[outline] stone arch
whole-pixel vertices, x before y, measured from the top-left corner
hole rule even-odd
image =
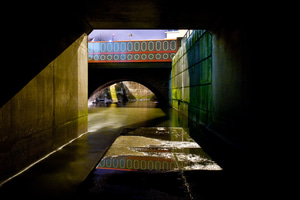
[[[96,99],[102,90],[116,83],[124,81],[131,81],[136,82],[144,86],[150,90],[150,91],[154,93],[154,94],[157,98],[159,102],[164,102],[165,100],[163,96],[155,87],[148,83],[144,81],[139,81],[130,79],[126,79],[122,78],[124,79],[117,79],[109,81],[101,85],[93,92],[92,93],[89,97],[88,101],[89,105]]]
[[[96,90],[100,90],[108,86],[118,82],[125,81],[134,81],[139,83],[143,85],[152,91],[156,96],[161,106],[162,105],[168,105],[169,80],[170,76],[171,70],[170,68],[152,68],[142,67],[145,65],[140,64],[141,66],[140,68],[126,67],[125,66],[116,68],[117,67],[109,66],[103,68],[104,65],[98,65],[94,66],[89,64],[88,85],[88,96],[91,97]]]

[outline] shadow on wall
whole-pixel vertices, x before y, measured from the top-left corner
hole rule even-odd
[[[83,133],[87,131],[87,117],[88,113],[87,100],[87,35],[83,34],[69,47],[55,59],[50,63],[7,103],[0,109],[0,181],[16,173],[25,167],[40,159],[42,157]]]

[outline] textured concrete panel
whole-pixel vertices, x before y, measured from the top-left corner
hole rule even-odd
[[[51,62],[47,67],[32,80],[17,94],[7,103],[0,109],[0,169],[0,177],[10,174],[20,169],[34,160],[47,153],[52,147],[53,142],[51,138],[53,121],[53,65]]]
[[[54,60],[50,63],[17,94],[0,109],[0,181],[5,178],[12,175],[23,168],[80,134],[87,131],[87,36],[85,33],[75,42]]]
[[[67,142],[71,139],[78,135],[88,130],[82,130],[79,126],[78,119],[88,115],[87,106],[87,36],[84,34],[68,48],[54,61],[54,97],[55,129],[55,146],[59,146]],[[78,132],[80,128],[82,132]]]

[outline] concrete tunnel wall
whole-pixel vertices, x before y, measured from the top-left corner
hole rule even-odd
[[[18,171],[37,160],[51,151],[56,149],[80,134],[87,131],[87,117],[88,113],[87,104],[87,68],[88,64],[87,57],[87,35],[83,34],[71,45],[56,58],[51,62],[18,93],[0,109],[0,180],[14,174]]]
[[[79,111],[78,104],[74,102],[67,106],[65,111],[61,110],[65,101],[58,105],[61,98],[72,95],[76,96],[78,90],[77,86],[78,80],[69,80],[67,74],[77,74],[76,70],[67,71],[67,63],[63,64],[61,69],[66,76],[56,80],[62,84],[61,88],[54,87],[55,73],[56,68],[54,59],[83,33],[88,33],[93,29],[100,28],[104,29],[113,28],[151,28],[208,29],[212,34],[213,45],[212,54],[211,115],[206,126],[223,137],[235,130],[236,135],[247,135],[254,141],[266,133],[250,133],[255,129],[253,124],[262,124],[266,119],[262,116],[269,114],[264,108],[265,104],[271,99],[263,94],[270,84],[261,71],[266,71],[272,57],[265,58],[267,52],[273,50],[264,42],[270,35],[274,35],[274,31],[264,28],[271,22],[278,22],[272,18],[276,13],[267,15],[263,12],[257,13],[250,9],[231,12],[225,8],[221,12],[217,9],[212,10],[200,9],[196,6],[191,6],[187,9],[178,10],[178,4],[164,2],[156,0],[141,4],[140,1],[135,1],[126,2],[118,0],[116,2],[106,1],[89,2],[84,4],[62,4],[58,5],[51,1],[38,5],[30,6],[26,1],[26,6],[21,4],[10,6],[14,11],[14,17],[2,16],[3,22],[3,46],[7,50],[0,56],[9,66],[2,64],[1,91],[0,105],[1,109],[0,122],[0,179],[16,172],[28,163],[51,151],[56,146],[45,142],[47,137],[42,137],[42,131],[48,137],[54,139],[55,130],[59,129],[58,123],[63,122],[63,118],[53,118],[62,111],[67,118],[76,120],[79,114],[74,111],[68,112],[71,107]],[[50,108],[40,94],[36,96],[40,88],[45,94],[49,90],[53,92],[57,91],[49,100]],[[65,83],[70,85],[74,94],[60,93],[59,91],[66,91]],[[34,129],[28,126],[29,122],[38,126]],[[256,61],[263,58],[268,61],[260,62]],[[42,115],[48,115],[50,121],[45,120],[47,117]],[[45,87],[46,83],[53,87]],[[234,143],[243,146],[241,142]],[[268,21],[263,17],[268,16]],[[21,111],[23,116],[18,116]],[[253,73],[258,69],[259,73]],[[82,83],[81,87],[87,87]],[[56,141],[62,141],[58,137]]]
[[[211,81],[212,55],[211,35],[208,31],[202,30],[194,30],[192,34],[178,51],[174,57],[172,63],[172,73],[170,78],[169,97],[169,102],[172,107],[187,116],[194,121],[205,126],[211,119]]]
[[[255,138],[253,136],[254,124],[258,118],[252,104],[253,92],[251,84],[253,82],[252,71],[250,66],[254,59],[250,56],[255,48],[255,43],[249,45],[249,32],[238,25],[226,27],[226,24],[221,24],[223,25],[209,31],[196,30],[186,41],[186,43],[179,49],[172,62],[172,73],[170,78],[169,99],[169,104],[175,109],[184,114],[197,123],[205,126],[211,132],[219,136],[225,141],[241,151],[250,155],[251,143]]]

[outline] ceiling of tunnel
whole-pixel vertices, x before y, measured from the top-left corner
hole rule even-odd
[[[215,9],[210,9],[215,7],[204,5],[205,1],[196,1],[180,2],[165,0],[112,0],[108,1],[96,0],[88,0],[83,2],[78,2],[70,1],[66,2],[48,1],[43,1],[43,3],[34,3],[26,2],[16,3],[11,1],[7,8],[13,8],[9,15],[5,14],[1,16],[2,22],[2,33],[7,51],[3,57],[7,60],[17,60],[15,52],[17,48],[24,50],[17,57],[19,61],[25,61],[29,66],[25,67],[17,62],[11,68],[5,68],[5,74],[0,85],[5,96],[0,99],[0,107],[11,98],[48,64],[84,33],[88,34],[94,29],[205,29],[210,30],[223,22],[228,16],[231,24],[231,17],[244,23],[244,18],[237,14],[237,9],[233,12],[223,8],[222,11]],[[6,80],[9,76],[15,83],[9,87],[6,87]],[[247,13],[242,15],[247,17]]]
[[[103,28],[107,29],[112,28],[163,28],[161,29],[170,28],[181,28],[183,29],[188,28],[201,29],[208,27],[217,19],[224,14],[218,10],[208,9],[207,5],[203,5],[203,2],[196,1],[182,2],[184,1],[177,2],[173,1],[151,0],[130,0],[126,1],[120,0],[115,0],[113,1],[88,1],[83,14],[86,21],[95,29],[99,29]]]

